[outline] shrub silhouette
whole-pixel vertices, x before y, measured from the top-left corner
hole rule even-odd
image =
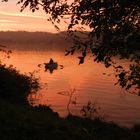
[[[10,102],[14,102],[27,104],[27,95],[31,92],[35,92],[39,87],[39,85],[36,78],[34,77],[32,76],[34,75],[29,76],[22,74],[18,73],[20,72],[16,70],[16,69],[11,66],[7,67],[6,65],[0,64],[0,98],[3,98],[10,101]]]

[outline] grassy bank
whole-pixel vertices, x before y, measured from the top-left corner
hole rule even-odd
[[[122,128],[113,123],[109,123],[99,119],[92,120],[87,118],[84,119],[76,116],[69,116],[65,118],[60,118],[57,113],[52,110],[48,107],[43,106],[35,107],[31,107],[28,103],[26,98],[29,93],[35,91],[39,88],[38,83],[34,77],[21,74],[11,67],[7,67],[1,64],[0,69],[0,140],[140,140],[140,126],[136,126],[132,129]]]

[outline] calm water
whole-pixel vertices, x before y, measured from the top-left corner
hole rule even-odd
[[[69,100],[69,96],[62,95],[61,93],[72,90],[72,89],[76,89],[72,97],[72,100],[76,101],[76,105],[72,104],[69,105],[70,110],[73,114],[80,115],[80,110],[82,106],[87,104],[88,100],[89,101],[96,104],[96,106],[101,107],[100,111],[102,115],[105,115],[106,119],[110,121],[116,122],[123,126],[131,126],[136,123],[140,123],[140,97],[133,95],[127,94],[119,87],[114,85],[116,80],[112,73],[112,69],[107,69],[101,64],[94,63],[91,57],[87,58],[84,65],[78,65],[78,59],[74,56],[64,56],[64,52],[60,51],[50,50],[36,50],[28,50],[24,51],[18,50],[14,50],[9,60],[5,60],[5,63],[12,64],[19,70],[23,73],[31,72],[38,69],[38,73],[36,73],[36,76],[40,77],[41,89],[37,94],[33,94],[29,96],[29,101],[35,105],[42,104],[49,105],[56,111],[62,116],[66,116],[68,112],[67,105]],[[51,75],[48,71],[44,71],[44,67],[43,63],[48,62],[51,57],[61,65],[65,67],[62,69],[58,68],[58,70],[55,70]],[[104,75],[102,74],[107,73],[111,76]],[[42,64],[40,68],[36,65]]]

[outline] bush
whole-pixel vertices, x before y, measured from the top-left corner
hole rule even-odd
[[[0,98],[6,99],[7,100],[11,102],[22,103],[23,105],[23,103],[27,104],[27,95],[32,92],[36,92],[39,88],[39,84],[37,80],[37,77],[36,79],[32,73],[30,76],[28,76],[24,74],[20,74],[13,66],[9,66],[7,67],[6,65],[0,64]]]

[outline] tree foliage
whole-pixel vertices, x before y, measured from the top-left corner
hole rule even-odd
[[[46,14],[50,15],[48,19],[50,21],[54,24],[57,29],[59,29],[58,23],[65,17],[68,16],[71,22],[68,25],[68,32],[74,43],[73,47],[66,51],[66,55],[70,54],[74,54],[75,51],[80,51],[82,56],[79,56],[79,64],[83,63],[88,53],[91,53],[94,57],[94,61],[99,62],[103,62],[107,68],[113,66],[115,70],[116,77],[118,78],[118,82],[121,86],[127,90],[134,88],[136,93],[140,95],[140,61],[139,63],[140,57],[140,0],[74,0],[70,2],[69,0],[19,0],[17,4],[21,4],[21,11],[28,7],[34,12],[42,7]],[[112,60],[115,55],[121,59],[128,59],[131,63],[126,71],[121,65],[121,67]],[[74,32],[78,31],[78,33]],[[2,0],[7,1],[9,0]]]

